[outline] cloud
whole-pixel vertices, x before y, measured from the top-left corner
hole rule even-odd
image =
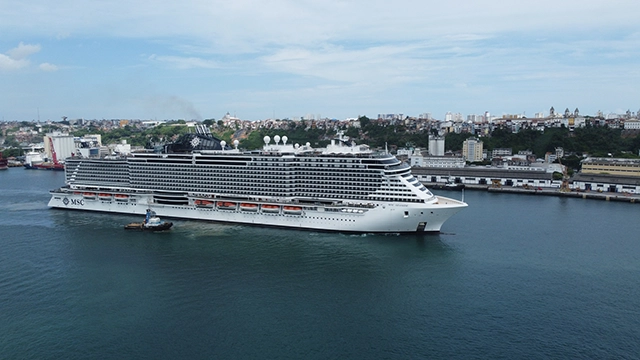
[[[0,54],[0,70],[9,71],[13,70],[17,70],[25,67],[28,66],[29,62],[25,60],[18,60],[11,58],[11,57],[4,54]]]
[[[196,68],[215,69],[222,67],[214,61],[209,60],[196,57],[190,57],[168,56],[159,56],[154,54],[149,57],[149,60],[165,63],[170,65],[179,69],[191,69]]]
[[[27,67],[30,63],[27,57],[40,51],[40,45],[35,45],[25,44],[21,42],[16,48],[8,50],[5,54],[0,54],[0,70],[8,71],[21,69]]]
[[[13,59],[18,60],[22,60],[27,58],[27,57],[40,51],[41,49],[40,45],[25,44],[22,41],[17,47],[10,50],[6,53]]]
[[[39,52],[42,47],[38,44],[25,44],[21,41],[18,46],[7,51],[6,54],[0,54],[0,70],[9,71],[22,69],[27,67],[30,65],[29,56]],[[58,70],[58,67],[49,63],[41,63],[38,68],[43,71],[54,71]]]
[[[59,68],[55,65],[48,63],[41,63],[39,66],[40,70],[50,72],[57,71],[58,69]]]

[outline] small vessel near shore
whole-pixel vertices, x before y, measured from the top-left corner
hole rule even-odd
[[[24,165],[23,165],[25,169],[34,170],[49,170],[64,171],[65,167],[63,162],[58,161],[57,156],[55,149],[53,145],[53,141],[50,136],[49,139],[50,149],[52,157],[52,161],[48,161],[43,157],[43,153],[38,152],[34,149],[26,154],[25,159]]]
[[[2,153],[0,151],[0,170],[4,170],[8,169],[8,159],[4,158]]]
[[[465,184],[460,183],[456,183],[448,182],[447,183],[441,184],[430,185],[431,190],[432,189],[447,190],[452,190],[459,191],[465,188]]]
[[[144,222],[140,223],[129,223],[123,227],[127,230],[136,230],[155,231],[159,231],[168,230],[172,227],[173,223],[171,222],[166,222],[157,217],[155,212],[149,209],[148,208]]]

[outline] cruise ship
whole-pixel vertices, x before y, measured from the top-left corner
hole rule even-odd
[[[191,219],[228,223],[315,230],[363,233],[408,233],[439,232],[444,222],[466,206],[465,202],[433,194],[412,175],[410,166],[387,152],[374,152],[368,146],[356,144],[339,132],[326,148],[316,149],[308,144],[289,144],[286,136],[265,137],[263,150],[241,151],[237,140],[230,146],[202,127],[197,132],[186,134],[174,143],[165,145],[161,151],[135,152],[125,157],[86,158],[74,157],[65,159],[65,185],[51,192],[49,207],[56,208],[144,215],[149,208],[161,217]]]

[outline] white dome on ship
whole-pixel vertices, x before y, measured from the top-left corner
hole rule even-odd
[[[274,138],[275,143],[278,144],[280,140],[280,136],[279,135],[275,135]]]
[[[224,149],[226,145],[226,141],[222,140],[223,141],[220,141],[221,148]]]
[[[238,141],[237,139],[233,141],[234,146],[237,150],[237,148],[239,144],[239,139]]]
[[[271,139],[269,136],[265,136],[263,139],[264,143],[267,145],[268,145]]]
[[[288,137],[287,136],[283,136],[282,139],[284,145],[286,145],[287,141],[288,141]]]

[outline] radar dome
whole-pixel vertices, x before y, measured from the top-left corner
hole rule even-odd
[[[226,145],[226,141],[222,140],[223,141],[220,141],[221,148],[224,149]]]
[[[275,135],[274,138],[275,143],[278,144],[280,140],[280,136],[279,135]]]
[[[286,145],[287,141],[288,141],[288,137],[287,136],[283,136],[282,139],[284,145]]]
[[[264,143],[268,145],[271,139],[269,136],[265,136],[263,139]]]

